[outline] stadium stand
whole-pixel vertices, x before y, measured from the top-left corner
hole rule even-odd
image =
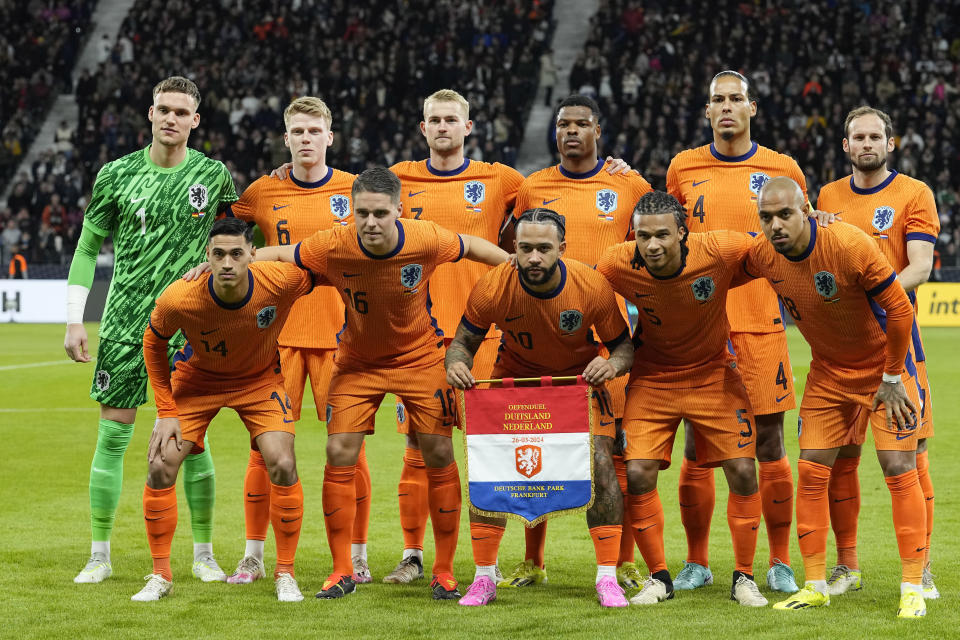
[[[466,154],[474,159],[513,164],[528,109],[536,93],[540,58],[550,40],[552,0],[471,3],[381,0],[364,3],[304,1],[289,4],[266,1],[204,5],[195,11],[176,12],[148,0],[138,0],[123,23],[117,43],[95,71],[81,71],[75,89],[80,118],[72,133],[70,122],[62,125],[64,149],[50,149],[27,175],[18,175],[6,211],[0,213],[4,228],[12,217],[26,239],[33,278],[40,263],[58,263],[44,273],[65,274],[82,219],[82,211],[98,169],[106,162],[143,146],[149,138],[149,124],[143,115],[157,79],[178,73],[195,79],[203,94],[200,128],[191,135],[190,144],[225,162],[235,177],[238,193],[255,179],[290,158],[282,139],[282,111],[291,99],[301,95],[320,95],[333,107],[335,139],[327,157],[330,165],[356,173],[372,165],[427,157],[428,151],[418,130],[422,98],[440,88],[455,87],[470,99],[474,126]],[[43,212],[53,192],[60,193],[65,212],[61,227],[43,224]],[[183,56],[169,47],[170,39],[184,39]]]

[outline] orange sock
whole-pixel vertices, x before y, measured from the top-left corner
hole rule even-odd
[[[929,561],[930,546],[934,517],[934,489],[929,472],[929,466],[928,453],[926,450],[917,454],[917,470],[919,482],[925,499],[926,517],[926,550],[925,559]]]
[[[913,584],[921,584],[926,539],[924,499],[915,468],[899,475],[885,478],[892,500],[892,514],[902,565],[902,582]]]
[[[153,573],[160,575],[167,580],[172,580],[172,573],[170,563],[171,546],[178,519],[177,501],[175,485],[164,489],[153,489],[145,485],[143,496],[143,509],[148,541],[153,561]]]
[[[407,447],[405,451],[398,488],[399,509],[405,549],[423,549],[423,543],[429,511],[427,492],[428,483],[425,465],[420,450]]]
[[[460,514],[462,497],[458,467],[455,461],[442,468],[426,468],[426,474],[429,482],[428,497],[436,550],[432,573],[436,576],[444,574],[453,575],[453,562],[458,540]]]
[[[370,474],[365,451],[365,441],[361,447],[356,466],[355,484],[356,498],[356,513],[353,528],[352,544],[366,544],[369,526],[370,510],[370,495],[371,489]]]
[[[532,560],[537,567],[544,568],[545,539],[547,528],[547,521],[544,521],[533,527],[524,529],[525,535],[525,560]]]
[[[798,541],[805,568],[805,579],[809,581],[826,579],[826,549],[829,526],[828,488],[831,470],[828,466],[801,459],[798,463],[798,487],[796,503]]]
[[[322,501],[326,531],[333,562],[333,574],[350,576],[353,572],[350,543],[356,508],[355,493],[355,465],[343,466],[333,466],[325,465],[322,495]]]
[[[633,523],[633,534],[650,574],[666,569],[663,533],[664,521],[664,513],[658,493],[656,489],[652,491],[641,495],[629,495],[628,499]]]
[[[621,456],[613,456],[614,467],[623,498],[623,516],[621,528],[620,546],[617,564],[618,567],[628,562],[632,563],[635,562],[635,542],[633,536],[628,501],[626,468],[625,459]]]
[[[759,488],[762,504],[762,511],[768,538],[770,552],[769,557],[769,566],[773,566],[775,559],[789,566],[790,562],[789,546],[794,503],[794,490],[792,472],[789,460],[785,456],[779,460],[759,463]]]
[[[855,570],[859,569],[857,547],[858,520],[861,502],[858,469],[860,457],[854,458],[837,458],[833,466],[829,486],[829,503],[831,524],[835,536],[837,549],[837,564],[846,566]]]
[[[270,479],[261,453],[251,448],[244,480],[244,507],[246,539],[251,540],[265,540],[268,526],[271,518],[270,507]]]
[[[300,535],[303,517],[304,498],[301,484],[299,480],[294,485],[286,486],[271,484],[270,509],[270,515],[276,542],[277,559],[274,577],[281,573],[288,573],[294,575],[294,560]]]
[[[506,527],[496,525],[470,522],[470,527],[474,561],[477,566],[492,566],[496,564],[500,543]]]
[[[621,525],[601,525],[589,529],[594,544],[597,563],[598,566],[616,566],[620,545]]]
[[[681,520],[686,533],[688,551],[686,561],[696,563],[705,567],[709,567],[709,533],[715,502],[715,489],[714,472],[712,468],[701,467],[684,457],[681,466],[678,489]]]
[[[760,492],[747,496],[738,495],[731,492],[728,496],[727,509],[727,518],[732,538],[735,561],[735,570],[753,577],[753,566],[755,555],[758,529],[762,510]]]

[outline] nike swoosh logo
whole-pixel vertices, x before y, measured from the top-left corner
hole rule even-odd
[[[705,183],[709,181],[709,179],[708,179],[698,182],[693,180],[692,187],[696,187]]]
[[[324,515],[325,517],[329,517],[331,516],[341,509],[342,508],[337,508],[335,509],[328,513],[329,512],[324,511]]]
[[[924,499],[927,501],[929,501],[934,500],[934,496],[931,496]]]
[[[257,497],[261,497],[269,495],[268,493],[257,494],[253,494],[248,492],[246,496],[252,498]]]
[[[408,197],[413,197],[421,194],[427,192],[424,190],[416,192],[409,192],[408,190]]]
[[[282,522],[287,523],[294,522],[301,519],[302,517],[303,516],[291,519],[287,519],[282,517],[281,520]]]
[[[758,528],[758,526],[755,526],[751,527],[751,530],[757,530]]]
[[[776,402],[778,403],[787,398],[790,394],[789,393],[782,396],[776,398]]]
[[[613,424],[614,421],[606,421],[606,422],[601,420],[600,423],[599,421],[600,426],[609,426],[607,425]]]
[[[363,274],[359,273],[349,273],[343,272],[343,274],[342,274],[344,278],[349,278],[356,277]]]
[[[773,499],[773,503],[776,504],[782,504],[790,500],[791,498],[788,497],[788,498],[781,500]]]
[[[208,335],[219,330],[219,328],[217,328],[212,330],[206,331],[202,331],[201,330],[200,335]]]
[[[442,508],[440,508],[439,511],[441,513],[453,513],[457,511],[457,509],[454,509],[446,510]]]
[[[682,508],[690,508],[698,506],[699,503],[685,504],[681,502],[680,501],[679,506]]]
[[[274,204],[273,207],[273,211],[276,211],[290,206],[289,204],[285,205],[278,205]]]
[[[635,292],[635,296],[638,298],[648,297],[654,295],[651,293],[643,293]]]
[[[642,532],[646,530],[655,526],[657,525],[655,524],[651,525],[646,526],[648,527],[638,528],[637,529],[638,532]]]
[[[615,537],[614,535],[609,535],[611,536],[599,537],[598,540],[604,540],[609,539]]]
[[[917,548],[915,551],[919,553],[920,552],[922,552],[926,550],[926,547],[920,547],[922,548]]]
[[[507,322],[511,322],[523,317],[524,314],[522,314],[512,317],[506,317],[505,320]]]
[[[133,203],[137,203],[147,199],[147,197],[143,197],[136,199],[135,200],[132,196],[130,202]]]
[[[560,197],[549,200],[543,200],[542,202],[543,206],[548,205],[560,199]]]
[[[834,499],[834,503],[837,503],[854,499],[858,496],[852,496],[847,498],[839,499]]]
[[[781,280],[771,280],[771,283],[774,284],[778,284],[784,282],[784,279],[779,279]]]
[[[753,443],[753,441],[749,441],[747,442],[742,444],[738,442],[737,446],[739,447],[737,448],[743,448]]]
[[[914,430],[909,430],[911,431],[902,435],[898,433],[896,436],[896,440],[902,440],[910,437],[914,435],[915,435]]]
[[[410,495],[407,493],[402,493],[397,495],[399,496],[397,497],[402,497]]]
[[[801,539],[806,536],[809,535],[815,531],[816,530],[812,530],[798,535],[798,539]]]
[[[285,423],[291,423],[295,422],[294,420],[290,419],[288,419],[284,418],[283,421]]]
[[[471,540],[473,540],[475,541],[488,539],[490,537],[477,537],[471,536]]]
[[[145,517],[145,520],[152,521],[156,521],[162,519],[162,517],[151,518],[149,517]]]

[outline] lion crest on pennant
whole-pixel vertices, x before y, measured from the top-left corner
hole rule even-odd
[[[533,445],[526,445],[515,448],[515,454],[516,470],[529,479],[539,473],[542,469],[542,451],[541,447]]]

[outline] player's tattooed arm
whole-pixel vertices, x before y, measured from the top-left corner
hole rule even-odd
[[[459,389],[467,389],[473,386],[475,379],[471,371],[475,354],[484,340],[484,335],[479,335],[466,328],[462,321],[457,330],[455,338],[447,348],[444,362],[447,374],[447,382],[452,386]]]
[[[463,244],[463,257],[473,261],[496,266],[508,260],[508,253],[487,240],[479,237],[466,234],[459,234]]]

